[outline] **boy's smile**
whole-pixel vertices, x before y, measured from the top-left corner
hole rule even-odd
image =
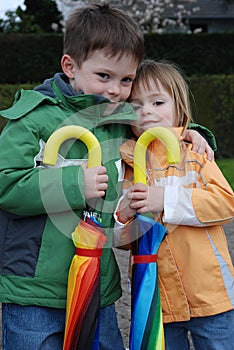
[[[115,57],[107,56],[103,50],[95,50],[82,64],[80,68],[69,55],[64,55],[62,61],[63,66],[65,73],[70,79],[70,83],[75,91],[77,92],[81,90],[86,94],[96,94],[107,98],[112,102],[119,102],[124,101],[129,97],[131,90],[133,79],[135,78],[137,66],[137,62],[133,60],[131,56],[124,55],[120,57]]]

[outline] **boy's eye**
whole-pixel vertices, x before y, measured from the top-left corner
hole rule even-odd
[[[130,77],[126,77],[122,79],[123,84],[124,83],[128,83],[126,84],[132,83],[133,79],[129,78]]]
[[[109,75],[107,73],[103,73],[100,72],[96,74],[103,79],[108,80],[109,79]]]

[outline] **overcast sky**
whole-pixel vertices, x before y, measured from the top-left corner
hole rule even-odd
[[[24,0],[0,0],[0,17],[2,18],[5,12],[9,10],[13,10],[14,11],[18,6],[22,6],[20,7],[24,8]]]
[[[25,9],[24,4],[24,0],[0,0],[0,18],[4,18],[4,15],[8,10],[13,11],[20,5],[23,10]],[[59,10],[63,12],[64,18],[69,11],[69,6],[67,9],[63,7],[61,9],[60,2],[58,1],[56,2]],[[76,2],[79,3],[79,1]]]

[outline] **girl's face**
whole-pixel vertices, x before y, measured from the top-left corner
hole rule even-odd
[[[138,137],[146,130],[152,127],[168,127],[168,128],[176,126],[175,117],[175,112],[174,103],[172,98],[169,93],[165,90],[160,82],[156,85],[152,79],[150,85],[150,89],[146,87],[141,83],[139,85],[139,89],[131,95],[130,103],[134,106],[138,119],[132,126],[132,129],[135,135]]]

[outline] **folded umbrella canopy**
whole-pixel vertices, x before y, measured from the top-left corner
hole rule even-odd
[[[131,350],[165,350],[161,303],[160,302],[160,295],[158,283],[157,260],[157,253],[161,242],[166,234],[166,230],[164,226],[157,222],[151,216],[136,215],[132,228],[132,260],[133,268],[132,272],[131,305],[132,312],[131,319],[129,345]],[[142,134],[136,143],[134,151],[134,183],[142,183],[147,184],[146,175],[146,151],[149,144],[156,138],[160,139],[166,146],[168,163],[176,163],[180,161],[180,150],[178,142],[175,136],[170,130],[160,127],[155,127],[149,129]]]
[[[76,253],[71,263],[68,280],[65,333],[63,350],[78,350],[95,350],[99,348],[98,333],[98,319],[100,304],[100,257],[102,253],[102,248],[107,239],[98,223],[88,219],[88,222],[81,220],[72,235],[73,242],[76,248]],[[48,140],[44,152],[43,164],[56,165],[59,148],[64,141],[71,138],[76,138],[81,140],[87,147],[89,155],[88,163],[88,167],[92,167],[101,165],[101,149],[98,141],[94,135],[88,130],[82,127],[72,125],[60,128],[53,133]]]
[[[152,218],[141,215],[137,215],[136,219],[138,227],[138,232],[141,237],[133,243],[132,254],[132,262],[133,266],[132,275],[132,287],[131,291],[132,295],[132,314],[130,332],[130,350],[139,350],[147,349],[151,350],[155,349],[159,350],[164,349],[164,340],[162,316],[160,301],[160,297],[157,276],[157,252],[160,244],[166,234],[166,230],[163,226],[152,219]]]

